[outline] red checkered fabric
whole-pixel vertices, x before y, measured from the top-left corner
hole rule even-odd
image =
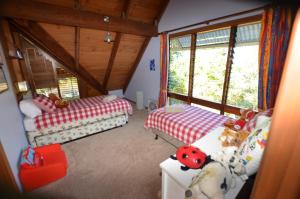
[[[56,107],[54,103],[47,97],[43,95],[38,95],[37,97],[33,99],[33,103],[37,105],[38,107],[44,111],[48,112],[46,113],[51,113],[55,111],[56,109]]]
[[[53,126],[70,122],[93,117],[107,114],[117,112],[122,112],[132,114],[132,107],[130,103],[126,100],[119,98],[109,102],[103,102],[103,98],[106,96],[98,96],[96,97],[92,97],[83,99],[79,99],[71,101],[68,107],[61,109],[57,109],[52,113],[45,113],[35,118],[35,125],[37,129],[46,128]]]
[[[166,113],[163,108],[158,109],[150,113],[145,123],[144,128],[153,128],[163,132],[180,140],[187,144],[191,144],[205,135],[209,132],[218,127],[223,126],[224,122],[228,119],[228,117],[195,107],[187,105],[183,105],[185,112],[177,113]]]
[[[247,122],[243,128],[243,130],[247,130],[248,132],[252,132],[256,127],[257,122],[258,118],[258,117],[262,116],[266,116],[271,117],[273,113],[273,109],[269,109],[258,113],[251,119]]]

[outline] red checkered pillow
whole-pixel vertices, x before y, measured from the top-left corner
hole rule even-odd
[[[37,97],[33,99],[34,104],[36,104],[39,108],[48,113],[52,113],[56,108],[55,104],[47,97],[43,95],[38,95]]]
[[[269,109],[258,113],[251,119],[247,122],[243,128],[243,130],[245,130],[249,132],[252,132],[256,127],[257,121],[260,116],[266,116],[271,117],[273,113],[273,109]]]

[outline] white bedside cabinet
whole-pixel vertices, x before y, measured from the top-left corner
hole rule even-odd
[[[185,191],[188,187],[192,181],[192,177],[199,173],[201,169],[193,170],[195,169],[190,169],[186,171],[181,170],[180,167],[182,165],[179,161],[169,158],[161,163],[160,166],[162,170],[162,199],[184,199],[185,195]],[[221,144],[218,140],[219,135],[223,132],[224,127],[219,127],[208,134],[201,139],[191,145],[198,147],[204,152],[209,155],[221,150]],[[236,179],[236,183],[235,187],[230,189],[225,195],[225,199],[234,199],[237,195],[241,189],[244,183],[245,182],[238,177]]]

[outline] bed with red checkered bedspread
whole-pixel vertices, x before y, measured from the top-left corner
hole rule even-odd
[[[151,112],[148,116],[144,125],[145,129],[154,129],[158,130],[178,139],[179,140],[187,144],[190,144],[201,138],[214,129],[218,127],[223,126],[224,122],[228,119],[228,117],[211,112],[200,108],[187,105],[182,105],[184,108],[184,112],[178,113],[166,113],[164,108],[157,109]]]
[[[109,102],[104,102],[103,99],[106,96],[97,96],[93,97],[81,99],[77,99],[70,102],[68,108],[58,109],[51,113],[45,113],[35,118],[35,125],[37,129],[47,128],[52,127],[58,125],[65,124],[69,122],[81,120],[112,113],[117,112],[123,112],[127,114],[132,114],[132,107],[130,103],[126,100],[121,98],[118,98]]]

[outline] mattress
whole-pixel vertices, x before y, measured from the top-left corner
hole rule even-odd
[[[157,109],[151,112],[145,122],[144,128],[156,129],[163,132],[187,144],[190,144],[201,138],[213,130],[219,127],[224,125],[224,123],[228,118],[228,117],[211,112],[200,108],[187,105],[182,105],[184,111],[176,113],[167,113],[164,108]]]
[[[104,96],[96,96],[98,97],[93,97],[81,99],[70,101],[69,108],[57,109],[52,113],[45,113],[35,118],[35,123],[36,129],[45,129],[75,122],[79,123],[84,120],[87,119],[95,118],[115,113],[121,113],[132,114],[132,107],[130,103],[126,100],[121,98],[118,98],[109,102],[104,102],[103,100]]]

